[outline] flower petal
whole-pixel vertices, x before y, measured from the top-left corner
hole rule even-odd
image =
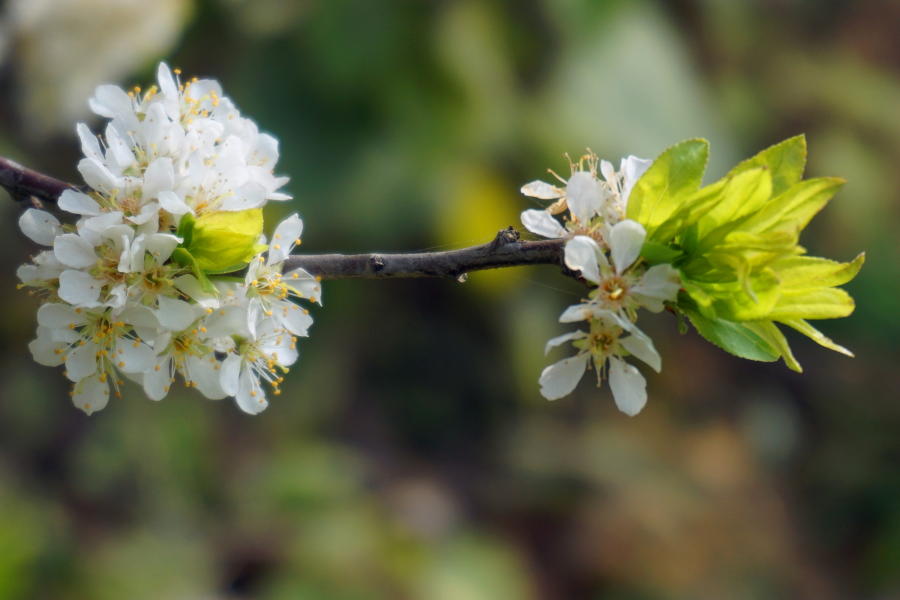
[[[290,253],[303,231],[303,222],[296,213],[281,222],[276,229],[270,244],[266,264],[269,266],[283,262]]]
[[[107,404],[109,399],[109,384],[105,381],[100,381],[100,375],[94,375],[81,381],[76,387],[72,397],[74,405],[89,415],[104,408]]]
[[[179,95],[179,91],[171,71],[165,62],[161,62],[158,67],[157,74],[157,79],[160,87],[160,91],[165,95],[177,98]]]
[[[209,308],[217,308],[219,305],[219,300],[217,296],[203,290],[202,286],[195,276],[188,274],[177,277],[174,281],[175,288],[187,295],[190,298],[202,306]]]
[[[551,349],[571,340],[586,338],[588,334],[580,330],[555,337],[549,340],[545,346],[545,357]]]
[[[125,337],[118,337],[116,345],[116,351],[115,355],[112,359],[116,367],[124,373],[144,373],[153,369],[157,365],[157,360],[152,348],[145,343],[136,341]]]
[[[582,304],[573,305],[567,308],[562,314],[559,319],[559,323],[568,323],[589,320],[593,317],[595,306],[585,303],[580,303]]]
[[[235,397],[239,406],[243,411],[254,415],[263,411],[268,405],[264,392],[255,376],[249,367],[244,367],[241,371],[239,378],[239,384],[238,391]]]
[[[89,339],[83,346],[79,346],[65,357],[66,372],[66,377],[72,381],[77,382],[96,373],[98,365],[97,356],[100,350],[99,345]]]
[[[135,164],[135,157],[113,123],[111,123],[107,126],[106,133],[107,143],[106,162],[112,172],[116,174],[120,174],[125,170]]]
[[[621,161],[620,170],[623,176],[624,183],[622,194],[622,200],[623,208],[627,208],[627,205],[630,194],[636,184],[643,175],[653,164],[653,160],[640,159],[634,156],[629,156]]]
[[[157,264],[161,265],[167,261],[176,247],[184,240],[172,234],[157,233],[149,235],[144,243],[144,248],[150,253]]]
[[[238,393],[239,387],[239,381],[241,370],[242,360],[240,356],[236,354],[230,354],[223,362],[220,371],[221,384],[224,391],[230,396],[234,396]]]
[[[565,263],[571,269],[580,271],[583,278],[594,283],[599,283],[600,279],[600,270],[597,255],[602,253],[596,242],[592,239],[586,236],[576,236],[567,242],[565,248]]]
[[[28,347],[35,361],[41,365],[53,367],[63,364],[64,360],[64,355],[62,351],[69,347],[69,342],[54,340],[50,330],[44,327],[39,326],[37,332],[37,338],[29,343]]]
[[[151,162],[144,173],[144,180],[142,200],[146,201],[157,198],[160,192],[171,190],[174,186],[174,171],[172,159],[168,157],[162,157]]]
[[[609,240],[612,262],[618,274],[630,267],[639,256],[646,236],[646,231],[641,224],[629,218],[618,223],[610,229]]]
[[[207,331],[201,334],[203,338],[229,337],[235,335],[248,338],[250,334],[247,322],[248,321],[247,312],[245,308],[238,306],[227,306],[215,311],[203,320],[202,325]]]
[[[215,358],[213,352],[203,357],[195,356],[188,356],[187,363],[192,380],[196,385],[197,390],[207,398],[213,400],[220,400],[224,398],[228,395],[222,387],[220,373],[221,367],[219,362]]]
[[[29,208],[22,215],[19,220],[19,227],[26,236],[33,241],[44,246],[53,246],[56,238],[62,234],[63,232],[56,217],[46,212],[37,209]]]
[[[664,301],[675,301],[682,284],[680,272],[669,264],[659,264],[648,269],[637,284],[628,291],[639,303],[645,306],[652,312],[661,312],[664,308]]]
[[[113,118],[120,114],[129,113],[133,113],[133,104],[132,100],[125,91],[118,87],[113,85],[100,85],[95,92],[95,97],[89,100],[90,108],[97,114],[102,117]]]
[[[86,124],[80,123],[76,127],[76,131],[81,141],[82,151],[85,157],[90,158],[96,158],[103,161],[104,156],[97,137],[89,130]]]
[[[616,357],[610,357],[609,382],[616,404],[620,411],[629,416],[636,416],[647,403],[646,381],[637,368]]]
[[[114,190],[119,189],[121,180],[115,177],[105,165],[95,158],[85,158],[80,161],[78,165],[78,169],[87,184],[95,190],[110,193]]]
[[[525,211],[521,215],[521,221],[526,228],[533,233],[549,238],[561,238],[566,237],[569,233],[562,225],[545,210],[530,209]]]
[[[273,311],[279,324],[285,328],[293,335],[305,337],[308,335],[308,328],[312,325],[313,321],[312,317],[304,310],[295,304],[285,301],[273,304]]]
[[[281,281],[299,293],[301,297],[322,305],[322,292],[320,282],[312,275],[303,269],[299,268],[284,275]]]
[[[619,344],[635,357],[643,361],[656,371],[657,373],[661,371],[661,358],[659,354],[656,350],[650,337],[636,327],[633,327],[629,336],[619,339]]]
[[[171,356],[165,355],[158,358],[157,364],[145,373],[143,379],[143,388],[149,399],[156,401],[162,400],[167,395],[171,381]]]
[[[66,211],[74,214],[90,216],[99,216],[101,213],[99,204],[96,201],[86,194],[72,190],[64,190],[58,201],[59,208]]]
[[[95,303],[99,300],[100,294],[105,283],[95,279],[88,273],[82,271],[72,270],[62,272],[59,279],[60,285],[58,292],[59,297],[73,305],[83,305]]]
[[[159,296],[157,300],[159,309],[155,312],[161,326],[166,328],[174,332],[185,330],[196,320],[194,310],[191,305],[187,302],[180,300]]]
[[[547,400],[554,400],[564,397],[573,391],[584,374],[590,357],[589,352],[580,355],[564,359],[544,369],[539,379],[541,387],[541,393]]]
[[[587,225],[596,212],[600,210],[603,196],[601,183],[592,173],[585,171],[578,171],[568,181],[566,193],[568,207],[573,216],[575,216],[582,225]]]
[[[523,186],[520,191],[524,195],[541,199],[556,199],[564,196],[565,192],[559,188],[548,183],[538,180],[537,180]]]
[[[40,326],[50,329],[69,329],[86,324],[88,322],[85,310],[76,309],[66,304],[58,303],[49,303],[41,306],[37,312],[37,319]]]
[[[158,194],[158,199],[162,208],[172,214],[179,217],[187,213],[195,214],[194,213],[193,209],[186,204],[178,195],[171,191],[160,191]]]

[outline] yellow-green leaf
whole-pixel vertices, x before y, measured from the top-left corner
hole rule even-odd
[[[781,281],[783,290],[787,292],[806,291],[840,286],[850,281],[857,275],[865,260],[865,254],[863,253],[850,263],[841,263],[822,258],[802,256],[792,256],[779,259],[770,265]]]
[[[782,142],[762,151],[754,157],[745,161],[734,167],[728,175],[733,176],[748,170],[759,167],[768,167],[772,174],[773,186],[773,195],[777,196],[801,181],[805,167],[807,154],[805,135],[800,135]]]
[[[835,343],[829,338],[823,334],[804,320],[799,319],[793,320],[783,320],[782,322],[810,338],[822,346],[846,355],[854,358],[854,354],[846,348]]]
[[[845,184],[845,180],[838,178],[819,178],[801,182],[771,200],[755,215],[742,224],[741,231],[759,232],[797,228],[802,230],[809,222]]]
[[[784,335],[776,325],[770,321],[745,322],[743,325],[758,335],[778,351],[779,351],[787,366],[792,370],[798,372],[802,372],[802,368],[793,355],[787,340]]]
[[[828,288],[817,290],[782,294],[775,306],[768,315],[768,319],[782,322],[799,319],[828,319],[845,317],[851,315],[856,305],[852,298],[843,290],[839,288]]]
[[[709,153],[709,144],[704,140],[696,139],[682,142],[668,149],[655,160],[653,164],[637,183],[632,191],[628,202],[627,217],[641,223],[648,232],[648,239],[652,239],[652,232],[662,224],[687,200],[700,188]]]
[[[693,309],[683,307],[684,312],[702,337],[731,354],[744,358],[757,361],[772,362],[780,357],[779,351],[771,346],[767,341],[743,324],[719,319],[709,319]]]
[[[735,227],[727,228],[727,225],[758,211],[772,195],[772,176],[768,168],[757,168],[748,170],[730,178],[725,187],[721,201],[698,222],[698,234],[701,248],[717,243],[716,238],[722,238]],[[706,242],[705,238],[714,232],[712,242]]]

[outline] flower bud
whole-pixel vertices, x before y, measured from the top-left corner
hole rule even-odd
[[[218,272],[251,260],[253,256],[265,250],[266,246],[256,244],[262,232],[263,224],[262,208],[242,211],[221,211],[208,213],[198,218],[193,225],[188,251],[196,260],[200,268],[207,272]]]

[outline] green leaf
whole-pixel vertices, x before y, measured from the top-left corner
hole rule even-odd
[[[770,266],[779,278],[784,291],[789,292],[808,291],[839,286],[851,281],[858,273],[865,260],[865,253],[861,253],[854,261],[847,263],[841,263],[822,258],[802,256],[791,256],[774,261]]]
[[[780,357],[780,352],[759,335],[742,324],[719,319],[711,320],[691,309],[683,308],[683,310],[702,337],[731,354],[751,360],[766,362],[773,362]]]
[[[794,320],[783,320],[782,322],[810,338],[822,346],[846,355],[850,357],[854,357],[853,353],[847,349],[835,343],[829,338],[816,329],[804,320],[800,319]]]
[[[195,219],[193,215],[189,213],[185,213],[182,217],[179,223],[176,233],[177,236],[182,238],[183,240],[180,245],[186,248],[190,246],[191,242],[193,228],[195,223]]]
[[[702,314],[710,319],[716,319],[716,314],[712,304],[713,300],[702,288],[689,281],[682,275],[683,292],[679,292],[677,305],[680,307],[690,308]]]
[[[222,269],[212,270],[207,270],[205,271],[207,275],[218,275],[231,273],[242,270],[247,267],[248,263],[246,262],[242,262]],[[239,280],[243,283],[243,278]]]
[[[683,252],[679,249],[673,248],[669,246],[652,242],[646,242],[642,248],[640,256],[644,258],[650,266],[661,264],[670,264],[682,256]]]
[[[171,256],[171,259],[177,264],[184,267],[191,267],[193,263],[193,258],[188,251],[184,248],[176,247]]]
[[[816,290],[782,294],[775,306],[766,318],[782,322],[801,319],[828,319],[845,317],[851,315],[855,307],[854,301],[842,288],[828,288]]]
[[[735,228],[735,222],[744,217],[758,211],[772,195],[772,174],[767,168],[758,168],[748,170],[730,178],[724,189],[721,201],[698,222],[698,236],[700,240],[700,253],[713,246]]]
[[[728,181],[723,179],[718,182],[700,189],[683,202],[675,211],[648,236],[647,240],[659,243],[665,243],[680,236],[720,202],[725,192]]]
[[[774,198],[752,217],[742,224],[741,231],[760,232],[795,228],[802,230],[809,222],[845,184],[845,180],[838,178],[818,178],[801,182]]]
[[[682,142],[670,148],[658,157],[632,190],[627,207],[627,217],[641,223],[647,231],[650,240],[655,229],[665,222],[674,212],[700,188],[709,153],[709,144],[704,140],[695,139]]]
[[[743,325],[758,335],[774,348],[779,351],[787,366],[792,370],[798,372],[802,372],[802,368],[793,355],[787,340],[784,335],[776,325],[770,321],[759,321],[753,322],[743,323]]]
[[[745,283],[737,279],[726,282],[704,282],[696,284],[712,299],[712,306],[718,318],[738,322],[766,319],[771,311],[776,307],[780,299],[779,282],[774,273],[768,269],[764,269],[758,272],[749,275],[749,281]]]
[[[209,280],[196,259],[186,248],[176,248],[173,252],[172,259],[177,263],[183,266],[190,267],[193,274],[199,282],[203,291],[211,294],[218,295],[218,291],[215,287]]]
[[[761,152],[754,157],[743,162],[732,169],[727,176],[734,176],[754,168],[766,167],[772,172],[772,194],[777,196],[801,181],[805,167],[807,154],[805,135],[800,135],[775,145]]]

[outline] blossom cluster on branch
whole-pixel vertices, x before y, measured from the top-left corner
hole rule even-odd
[[[85,155],[78,167],[87,185],[85,193],[59,182],[4,161],[3,182],[19,198],[41,191],[76,221],[62,224],[52,213],[29,208],[18,221],[25,235],[46,248],[18,270],[19,279],[40,299],[37,338],[29,346],[37,362],[50,366],[65,365],[75,405],[89,414],[102,409],[127,378],[138,382],[153,401],[164,398],[178,375],[211,400],[233,396],[242,410],[254,415],[267,407],[265,381],[278,393],[283,374],[297,360],[296,337],[305,336],[313,320],[297,299],[321,303],[321,278],[297,266],[299,262],[330,277],[464,276],[467,271],[531,264],[559,264],[567,275],[578,276],[591,288],[586,299],[562,312],[560,323],[584,322],[586,328],[550,339],[544,353],[569,342],[578,352],[545,368],[539,379],[542,394],[551,401],[571,394],[589,367],[608,382],[619,410],[633,417],[647,404],[646,378],[626,358],[634,357],[659,372],[662,360],[651,339],[636,325],[640,309],[674,312],[683,333],[689,320],[703,337],[736,356],[761,361],[783,360],[792,370],[801,370],[778,324],[790,327],[828,348],[853,356],[809,324],[810,320],[846,317],[855,309],[853,299],[839,287],[854,278],[864,262],[863,253],[849,264],[808,256],[799,243],[799,233],[845,183],[836,177],[805,180],[806,138],[791,138],[734,167],[721,181],[701,186],[710,149],[705,140],[689,140],[673,146],[652,161],[629,156],[616,168],[588,151],[556,185],[536,180],[521,189],[526,196],[552,202],[545,210],[525,210],[521,218],[528,231],[556,241],[518,243],[518,232],[502,231],[494,243],[459,251],[425,254],[297,257],[285,262],[300,238],[304,224],[295,214],[278,225],[269,241],[263,234],[263,205],[291,198],[280,190],[289,180],[274,175],[279,143],[238,112],[216,81],[194,79],[184,83],[163,64],[158,65],[158,84],[145,92],[101,85],[89,103],[95,113],[110,120],[103,136],[95,137],[84,124],[76,127]]]
[[[777,324],[787,325],[826,347],[853,356],[821,333],[807,321],[849,316],[855,307],[852,299],[840,286],[854,278],[864,262],[863,253],[849,264],[808,256],[798,242],[800,233],[844,183],[839,178],[802,179],[806,158],[806,141],[801,135],[772,147],[735,167],[720,181],[701,188],[709,150],[705,140],[688,140],[669,149],[652,162],[628,156],[619,169],[589,153],[572,165],[569,180],[557,176],[563,187],[536,180],[521,189],[525,195],[554,202],[545,210],[527,210],[521,220],[530,231],[544,237],[565,238],[565,265],[579,272],[592,289],[586,301],[565,310],[559,322],[587,321],[589,328],[550,339],[545,351],[570,341],[579,352],[546,368],[539,379],[542,394],[551,401],[572,393],[587,368],[593,365],[599,381],[607,377],[618,408],[627,414],[636,415],[647,402],[646,381],[639,371],[622,359],[631,355],[659,371],[662,361],[651,340],[635,324],[639,307],[660,313],[666,307],[677,315],[682,332],[686,316],[703,337],[733,354],[753,360],[772,361],[782,358],[792,370],[802,370]],[[562,224],[552,216],[569,211]]]
[[[46,248],[18,270],[19,279],[40,299],[37,338],[29,346],[36,361],[47,366],[65,365],[75,406],[90,414],[107,406],[111,388],[117,395],[125,377],[138,382],[153,401],[165,397],[179,372],[185,383],[213,400],[233,396],[242,410],[255,415],[268,406],[262,381],[277,389],[282,374],[297,358],[296,337],[306,336],[313,319],[293,299],[302,298],[321,303],[320,282],[301,268],[282,275],[283,262],[301,236],[303,223],[295,214],[278,225],[269,244],[263,234],[262,208],[267,202],[291,199],[279,189],[289,180],[273,175],[278,158],[278,142],[241,115],[216,81],[194,79],[184,82],[164,64],[158,66],[158,85],[141,94],[140,87],[128,92],[111,85],[100,86],[89,104],[95,113],[110,120],[103,136],[95,136],[83,123],[76,126],[85,157],[77,166],[89,188],[86,194],[70,188],[59,197],[58,208],[73,215],[74,224],[62,223],[49,212],[29,208],[18,221],[26,236]]]

